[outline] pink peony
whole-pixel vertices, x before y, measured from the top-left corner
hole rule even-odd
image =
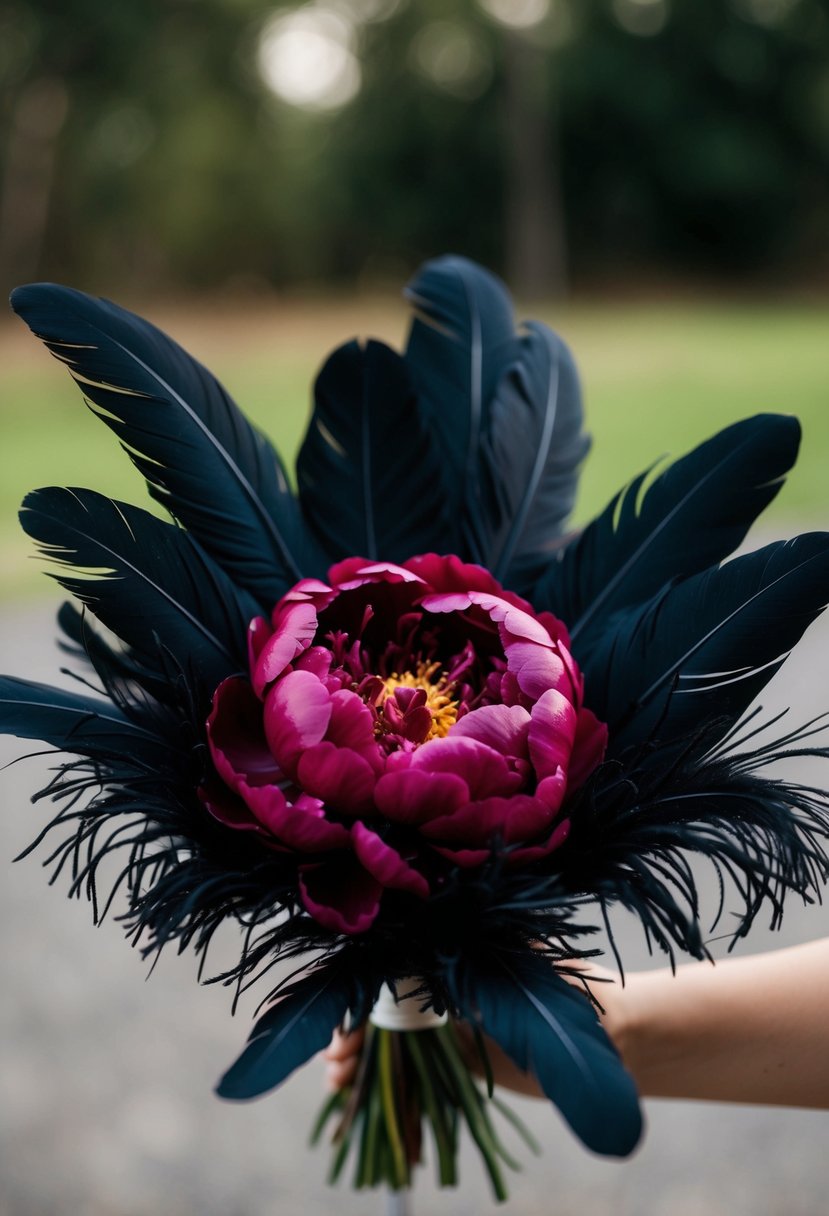
[[[508,864],[530,863],[551,853],[566,840],[569,824],[562,806],[603,758],[607,730],[583,704],[583,682],[562,623],[502,588],[485,569],[429,553],[397,566],[352,558],[331,567],[328,583],[307,579],[294,586],[275,607],[270,624],[258,617],[249,626],[250,680],[232,676],[218,687],[208,723],[210,749],[218,778],[200,790],[206,807],[223,825],[257,833],[269,847],[297,855],[301,898],[308,912],[330,930],[352,934],[365,932],[376,918],[385,888],[425,899],[442,882],[449,866],[478,867],[502,850]]]

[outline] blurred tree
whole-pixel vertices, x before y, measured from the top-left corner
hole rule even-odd
[[[49,274],[101,289],[116,283],[142,289],[398,276],[420,258],[450,247],[506,270],[520,292],[552,294],[574,279],[666,266],[683,273],[791,274],[826,266],[829,207],[829,16],[825,0],[315,0],[125,0],[108,7],[95,0],[7,0],[0,16],[0,272],[5,282]]]

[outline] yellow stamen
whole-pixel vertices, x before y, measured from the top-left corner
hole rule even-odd
[[[394,673],[383,681],[384,687],[381,697],[383,701],[394,693],[398,687],[423,688],[427,694],[426,706],[432,715],[432,723],[427,739],[446,737],[449,729],[457,720],[458,701],[451,698],[452,686],[443,674],[434,679],[440,668],[440,663],[436,662],[421,662],[413,672]]]

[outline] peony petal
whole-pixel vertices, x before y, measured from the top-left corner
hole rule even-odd
[[[577,712],[569,700],[559,691],[551,688],[541,696],[533,709],[528,735],[530,757],[539,779],[555,775],[558,769],[568,771],[577,725]]]
[[[215,768],[225,783],[232,789],[237,790],[241,779],[254,786],[279,782],[283,775],[268,746],[262,723],[262,705],[247,680],[237,677],[231,677],[223,682],[216,691],[211,712],[207,722],[208,743]]]
[[[554,773],[543,778],[538,784],[536,791],[536,796],[547,804],[553,811],[557,812],[563,803],[568,787],[567,776],[563,768],[558,768]]]
[[[418,825],[429,819],[449,814],[470,801],[469,788],[459,775],[452,773],[432,773],[408,767],[394,771],[388,771],[379,779],[374,792],[374,801],[377,808],[385,817],[397,823]]]
[[[355,854],[368,873],[385,887],[401,889],[426,900],[429,895],[429,885],[425,877],[404,860],[396,850],[383,841],[379,835],[359,821],[352,826],[352,836]]]
[[[299,759],[297,771],[298,781],[304,790],[323,801],[326,805],[344,814],[355,815],[372,811],[376,776],[369,764],[362,756],[346,748],[338,748],[333,743],[325,741],[304,751]]]
[[[453,773],[463,778],[473,799],[496,795],[510,795],[517,792],[521,784],[521,776],[511,769],[506,758],[490,747],[471,738],[449,736],[432,740],[423,745],[413,754],[411,763],[413,768],[433,773]]]
[[[332,566],[328,572],[331,583],[339,591],[346,591],[370,583],[398,583],[403,582],[418,583],[422,581],[417,574],[403,567],[392,563],[374,562],[360,558],[348,558]]]
[[[482,707],[466,714],[448,730],[448,738],[471,737],[491,747],[501,755],[522,758],[528,756],[527,743],[530,714],[521,706],[491,705]]]
[[[528,602],[514,593],[503,588],[488,570],[481,566],[464,562],[455,555],[440,555],[429,553],[408,559],[404,564],[405,568],[416,573],[437,592],[462,592],[473,591],[497,597],[532,615],[534,611]]]
[[[555,817],[555,812],[541,799],[528,795],[517,795],[510,798],[493,797],[470,803],[448,816],[421,825],[421,833],[429,839],[445,843],[454,842],[465,847],[481,846],[492,843],[497,836],[503,845],[511,845],[534,839],[547,830]]]
[[[334,862],[301,867],[299,882],[301,898],[307,910],[321,925],[335,932],[356,935],[368,930],[378,914],[383,887],[355,860],[339,859]]]
[[[197,793],[200,801],[213,818],[225,826],[237,830],[252,831],[263,835],[263,828],[242,799],[220,784],[213,781],[210,785],[198,787]]]
[[[275,787],[243,787],[240,792],[246,803],[263,827],[287,847],[303,853],[323,852],[333,849],[347,848],[351,843],[349,830],[342,825],[330,822],[325,817],[323,805],[317,801],[308,799],[302,807],[290,806],[281,790]]]
[[[545,843],[517,849],[510,853],[508,860],[510,865],[520,864],[527,865],[547,857],[564,843],[569,835],[571,824],[566,818],[557,825]]]
[[[546,648],[533,642],[523,641],[517,641],[506,644],[505,651],[509,672],[514,675],[521,691],[533,701],[537,701],[547,690],[555,689],[572,699],[572,683],[567,666],[557,650]]]
[[[608,729],[589,709],[583,707],[579,710],[574,743],[568,773],[568,793],[578,789],[603,760],[607,745]]]
[[[276,614],[276,626],[272,635],[260,649],[253,671],[253,685],[258,695],[263,696],[266,688],[283,673],[290,664],[310,646],[316,633],[318,624],[317,611],[313,604],[305,602],[289,603]]]
[[[250,623],[248,629],[247,642],[249,670],[252,680],[255,666],[262,649],[272,634],[272,630],[266,619],[260,616],[253,619]]]
[[[331,698],[326,688],[309,672],[295,671],[289,673],[268,691],[264,709],[264,728],[269,747],[286,774],[293,779],[302,752],[322,740],[328,727],[332,713]]]
[[[384,764],[383,754],[377,743],[374,730],[375,716],[361,698],[351,691],[339,690],[331,695],[331,719],[324,738],[339,748],[345,748],[361,756],[377,774],[382,772]]]

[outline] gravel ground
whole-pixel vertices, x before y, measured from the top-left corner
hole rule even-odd
[[[46,766],[33,759],[2,772],[3,810],[0,833],[0,1216],[262,1216],[384,1212],[384,1197],[329,1190],[324,1182],[327,1155],[306,1148],[307,1129],[320,1098],[320,1067],[313,1062],[278,1094],[248,1105],[222,1104],[210,1089],[247,1034],[253,1000],[232,1021],[226,991],[196,984],[193,958],[165,958],[146,984],[146,965],[126,945],[114,919],[92,933],[88,906],[63,899],[60,882],[50,890],[34,859],[12,867],[11,860],[35,833],[45,813],[27,802]],[[519,1100],[514,1103],[545,1145],[545,1154],[513,1179],[510,1212],[524,1216],[584,1216],[611,1211],[619,1216],[823,1216],[829,1207],[825,1196],[829,1116],[820,1113],[658,1102],[648,1104],[649,1134],[632,1161],[622,1165],[594,1159],[580,1147],[545,1105]],[[57,666],[50,609],[39,603],[6,611],[0,620],[0,670],[49,680]],[[828,628],[818,626],[765,697],[768,708],[794,698],[801,712],[826,707]],[[419,1214],[478,1216],[497,1210],[472,1154],[465,1155],[463,1191],[438,1193],[424,1170],[411,1208]],[[826,912],[791,904],[783,932],[772,936],[759,926],[750,943],[755,951],[825,935]],[[621,926],[626,956],[633,966],[648,964],[639,935],[631,926]],[[0,764],[21,753],[15,741],[0,738]]]

